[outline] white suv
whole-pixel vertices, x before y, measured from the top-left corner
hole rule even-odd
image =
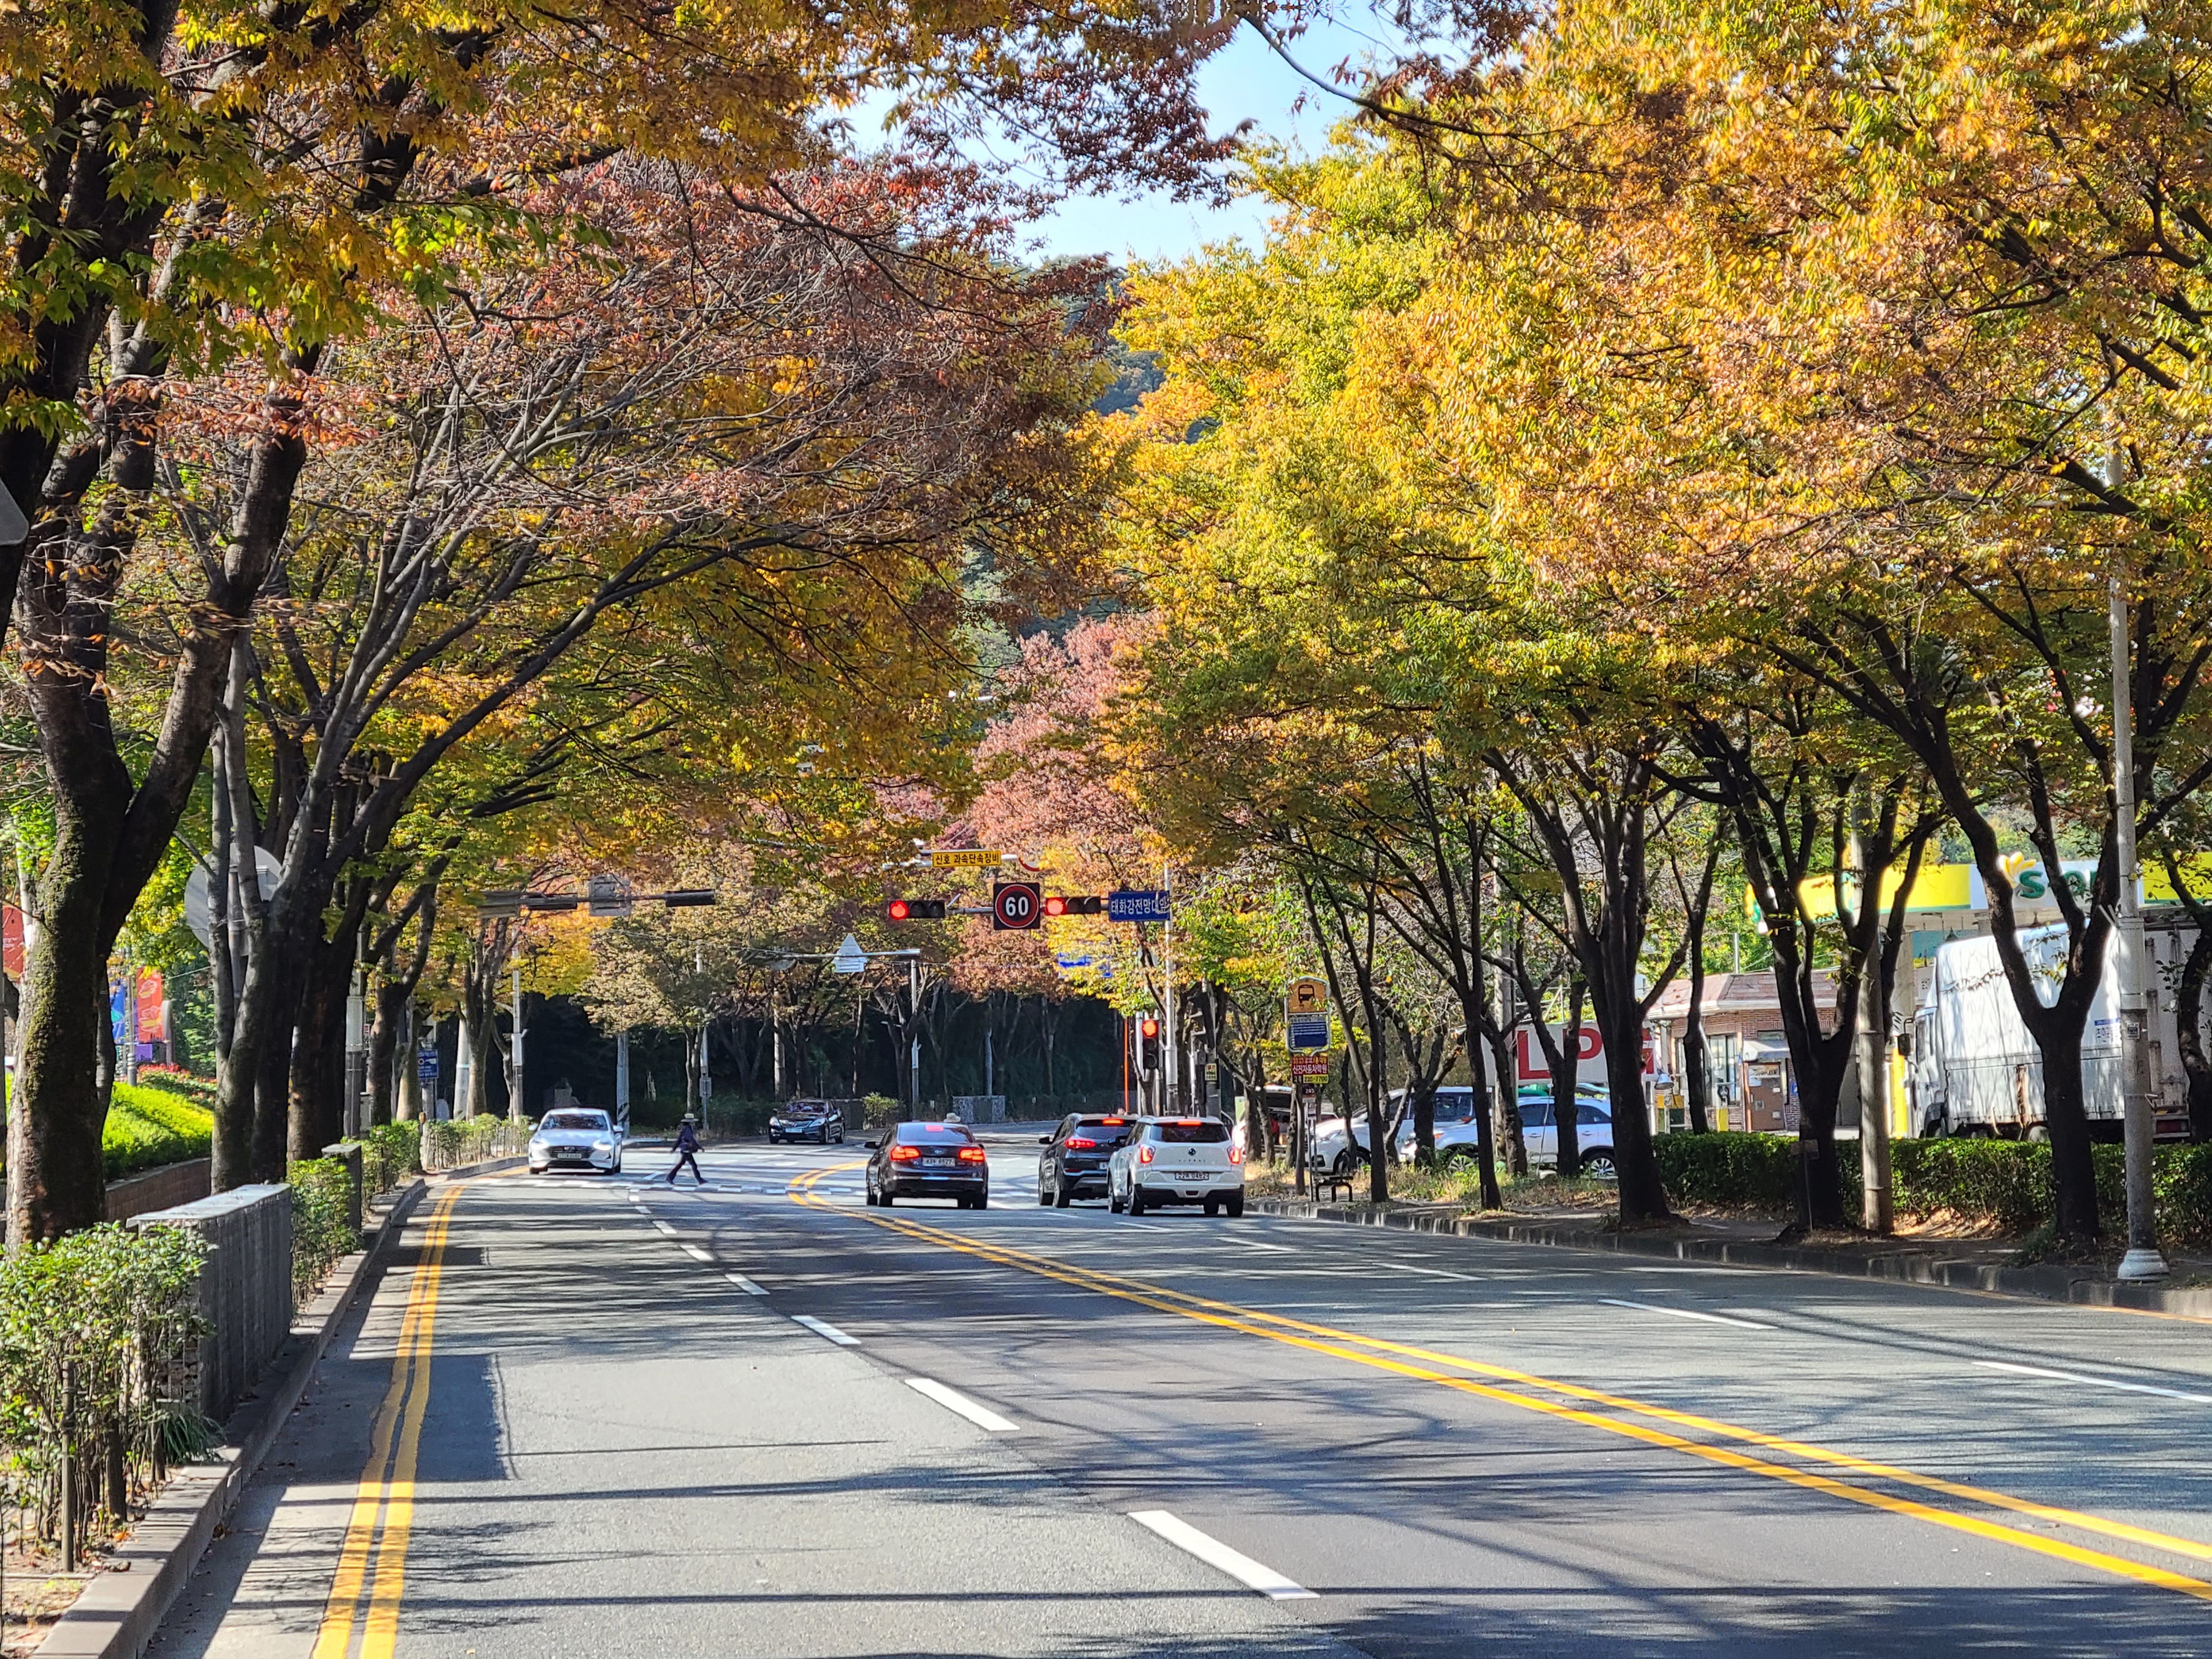
[[[1242,1215],[1243,1207],[1243,1152],[1225,1123],[1212,1118],[1141,1119],[1129,1139],[1114,1152],[1108,1167],[1109,1204],[1111,1211],[1139,1215],[1153,1205],[1202,1202],[1206,1214]]]

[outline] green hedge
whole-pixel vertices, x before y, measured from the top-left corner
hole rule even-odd
[[[351,1176],[344,1163],[336,1158],[295,1161],[287,1168],[293,1206],[293,1282],[295,1309],[306,1305],[336,1263],[361,1246],[350,1219],[352,1203]]]
[[[738,1136],[765,1133],[769,1117],[780,1109],[776,1103],[718,1094],[711,1099],[703,1115],[702,1128],[711,1136]]]
[[[158,1481],[167,1463],[201,1452],[220,1432],[197,1411],[198,1341],[205,1324],[196,1308],[202,1242],[180,1229],[102,1225],[0,1254],[0,1444],[6,1446],[11,1507],[18,1505],[19,1524],[51,1539],[57,1536],[62,1445],[77,1446],[78,1526],[84,1530],[94,1509],[115,1509],[104,1474],[109,1455],[119,1453],[126,1482],[121,1508],[129,1508]]]
[[[116,1085],[101,1138],[105,1171],[109,1181],[171,1163],[209,1156],[211,1146],[213,1115],[176,1095],[146,1085]]]
[[[1796,1139],[1741,1132],[1716,1132],[1701,1134],[1672,1134],[1657,1137],[1653,1143],[1665,1192],[1670,1202],[1787,1209],[1797,1204],[1798,1159]]]
[[[421,1125],[416,1121],[373,1125],[359,1137],[363,1147],[364,1196],[386,1192],[421,1170]]]
[[[137,1085],[178,1095],[204,1109],[211,1109],[216,1090],[216,1079],[188,1072],[174,1066],[140,1065],[137,1073]]]
[[[1924,1217],[1945,1212],[1968,1222],[1992,1224],[2011,1232],[2030,1232],[2047,1220],[2055,1204],[2051,1159],[2048,1144],[1978,1138],[1896,1140],[1892,1146],[1893,1200],[1898,1214]],[[1668,1201],[1789,1212],[1796,1205],[1797,1141],[1793,1136],[1721,1132],[1661,1136],[1653,1142]],[[2154,1180],[2161,1236],[2179,1243],[2212,1239],[2212,1146],[2167,1145],[2156,1152]],[[2124,1215],[2124,1154],[2120,1146],[2100,1145],[2093,1148],[2101,1215],[2107,1227],[2118,1230]],[[1841,1142],[1844,1208],[1856,1213],[1861,1184],[1856,1142]]]

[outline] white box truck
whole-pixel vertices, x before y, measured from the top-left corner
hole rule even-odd
[[[1985,1134],[2039,1139],[2045,1134],[2042,1064],[2039,1046],[2021,1018],[1993,938],[1978,935],[1940,945],[1914,1019],[1909,1076],[1915,1131],[1923,1135]],[[2175,982],[2196,931],[2172,915],[2145,919],[2152,1097],[2161,1136],[2185,1134],[2187,1091],[2176,1038]],[[2096,1138],[2117,1140],[2124,1105],[2118,1030],[2117,951],[2108,944],[2100,984],[2083,1030],[2084,1105]],[[2055,1000],[2068,956],[2068,932],[2063,924],[2021,931],[2021,949],[2047,1003]]]

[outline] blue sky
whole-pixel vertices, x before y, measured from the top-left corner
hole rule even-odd
[[[1237,239],[1256,246],[1263,239],[1269,208],[1258,199],[1243,198],[1218,209],[1171,200],[1155,192],[1127,201],[1112,198],[1073,198],[1029,230],[1031,250],[1043,257],[1103,255],[1117,262],[1173,259],[1194,254],[1207,243]],[[1345,98],[1315,86],[1271,50],[1252,28],[1244,26],[1204,68],[1198,84],[1217,132],[1249,120],[1254,137],[1283,141],[1310,155],[1324,147],[1330,127],[1352,112]],[[1337,64],[1348,58],[1356,64],[1395,34],[1372,9],[1376,0],[1340,0],[1332,18],[1317,19],[1288,48],[1298,64],[1326,82]],[[870,129],[866,106],[850,116],[860,135]]]
[[[1212,209],[1155,194],[1128,201],[1103,198],[1072,199],[1036,228],[1041,252],[1048,255],[1106,255],[1118,261],[1171,259],[1194,253],[1206,243],[1237,239],[1256,245],[1264,236],[1268,205],[1256,199],[1243,198],[1224,208]],[[1286,142],[1310,155],[1324,146],[1330,127],[1352,112],[1345,98],[1312,86],[1247,26],[1203,69],[1199,87],[1218,131],[1250,119],[1255,136]],[[1299,65],[1326,82],[1341,60],[1358,62],[1395,33],[1360,0],[1336,9],[1340,20],[1318,19],[1288,50]]]

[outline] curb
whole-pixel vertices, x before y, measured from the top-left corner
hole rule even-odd
[[[1249,1206],[1262,1214],[1595,1252],[1608,1252],[1863,1279],[2084,1306],[2102,1307],[2212,1321],[2212,1289],[2127,1285],[2081,1268],[2063,1266],[2002,1267],[1922,1253],[1899,1252],[1872,1255],[1816,1247],[1783,1246],[1723,1239],[1670,1238],[1482,1219],[1445,1208],[1377,1212],[1303,1200],[1253,1199]]]
[[[522,1166],[527,1163],[527,1154],[504,1157],[430,1173],[418,1178],[434,1183],[440,1183],[459,1178],[472,1178]]]
[[[109,1569],[95,1573],[36,1650],[39,1659],[138,1659],[200,1559],[221,1521],[228,1514],[302,1396],[316,1366],[378,1260],[428,1188],[420,1176],[390,1197],[374,1235],[362,1250],[343,1258],[323,1290],[299,1318],[254,1389],[228,1421],[215,1465],[183,1466],[173,1471],[126,1543],[112,1553]]]

